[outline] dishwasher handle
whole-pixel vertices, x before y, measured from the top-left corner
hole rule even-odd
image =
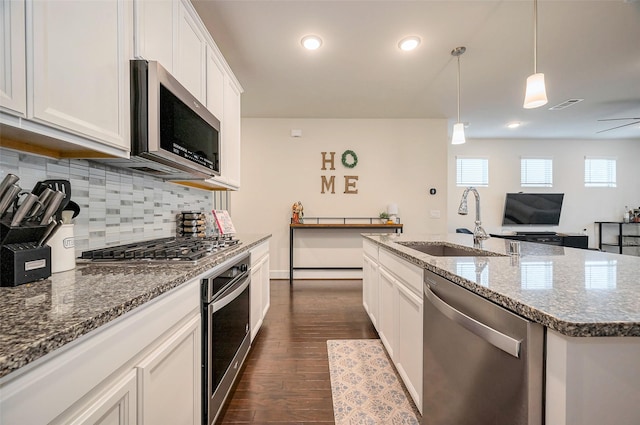
[[[435,308],[448,318],[501,350],[519,359],[520,353],[521,341],[513,338],[476,320],[469,316],[461,312],[445,302],[434,293],[425,282],[424,288],[425,292],[425,296]]]

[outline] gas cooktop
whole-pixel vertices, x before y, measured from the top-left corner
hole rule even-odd
[[[231,236],[213,236],[204,238],[188,237],[174,237],[158,239],[82,252],[80,259],[89,262],[99,264],[123,264],[144,262],[153,263],[165,262],[195,264],[199,261],[242,243]]]

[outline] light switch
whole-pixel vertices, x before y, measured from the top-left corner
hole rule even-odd
[[[437,219],[439,219],[441,217],[441,213],[440,210],[430,210],[430,218]]]

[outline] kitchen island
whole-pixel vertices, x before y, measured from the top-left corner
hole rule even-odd
[[[158,366],[175,355],[176,364],[183,368],[177,378],[193,387],[192,394],[181,394],[174,407],[182,401],[191,407],[194,424],[200,422],[200,303],[200,277],[243,254],[267,247],[270,235],[255,235],[239,234],[240,244],[201,260],[196,264],[78,264],[74,270],[54,274],[48,279],[12,288],[0,288],[0,424],[49,423],[54,417],[60,423],[69,423],[73,419],[105,415],[104,406],[120,406],[115,409],[136,416],[136,399],[143,401],[140,411],[151,408],[152,394],[142,392],[141,382],[149,382]],[[186,417],[185,412],[175,408],[176,414]]]
[[[637,360],[640,356],[640,264],[639,258],[564,247],[521,242],[521,256],[508,256],[509,240],[491,238],[483,242],[481,249],[488,252],[481,256],[431,256],[406,245],[412,244],[444,244],[474,251],[472,235],[404,235],[365,235],[365,282],[367,277],[367,265],[379,253],[380,291],[384,289],[383,283],[389,281],[411,283],[417,270],[428,270],[522,317],[544,326],[546,346],[545,387],[545,422],[553,425],[617,423],[630,425],[640,423],[640,365]],[[383,326],[385,317],[380,296],[388,297],[390,293],[379,292],[378,306],[373,306],[375,301],[365,283],[365,308],[379,314],[374,318]],[[388,338],[397,349],[401,354],[404,326],[398,335]],[[412,375],[417,402],[421,400],[417,378],[421,373],[414,371]],[[403,366],[410,372],[411,361],[405,360]],[[402,314],[406,314],[408,307],[402,307]]]

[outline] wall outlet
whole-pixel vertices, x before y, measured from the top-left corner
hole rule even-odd
[[[430,210],[430,218],[434,219],[438,219],[441,218],[441,214],[440,210]]]

